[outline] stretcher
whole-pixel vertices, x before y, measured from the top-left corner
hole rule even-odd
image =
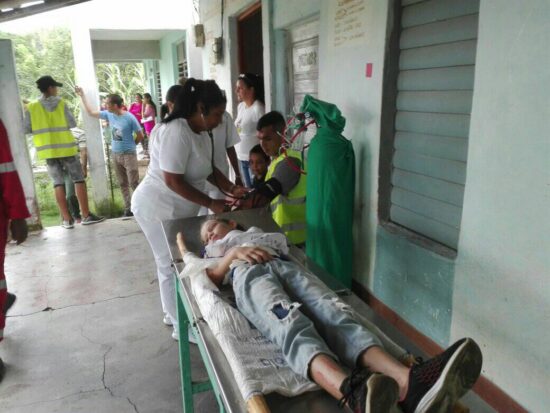
[[[182,270],[184,266],[181,252],[177,242],[177,235],[180,231],[184,236],[187,249],[198,254],[202,248],[199,236],[199,230],[206,217],[195,217],[162,222],[162,226],[171,255],[176,281],[177,306],[179,334],[179,351],[183,406],[183,413],[193,412],[193,395],[200,392],[212,390],[218,402],[220,412],[281,412],[290,413],[307,411],[325,413],[343,411],[332,397],[322,390],[314,391],[290,398],[274,394],[255,396],[248,400],[244,400],[235,381],[231,368],[217,340],[204,319],[194,298],[189,280],[177,276]],[[386,350],[405,364],[410,364],[414,362],[412,355],[422,355],[421,351],[409,341],[393,326],[375,314],[370,307],[321,268],[307,258],[302,250],[292,246],[289,254],[291,259],[317,276],[360,314],[363,323],[380,338]],[[219,214],[220,217],[234,220],[246,227],[257,226],[268,232],[280,231],[265,208]],[[208,380],[204,382],[193,382],[190,357],[190,344],[188,338],[188,326],[193,333],[208,374]],[[458,402],[452,413],[465,413],[470,411]]]

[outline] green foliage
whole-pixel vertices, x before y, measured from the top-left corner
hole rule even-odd
[[[80,124],[80,98],[74,93],[75,81],[75,73],[70,30],[66,28],[53,28],[49,30],[42,30],[23,35],[0,32],[0,38],[11,39],[13,43],[20,96],[22,100],[34,101],[41,95],[35,83],[38,78],[49,74],[64,85],[58,92],[64,99]],[[146,83],[145,69],[142,63],[116,63],[114,64],[98,64],[96,68],[100,94],[117,93],[121,95],[127,104],[131,103],[135,94],[144,92]],[[51,181],[47,173],[35,173],[35,180],[38,202],[43,227],[58,225],[61,221]],[[100,213],[112,217],[120,216],[123,209],[122,197],[114,178],[114,201],[105,205],[98,205],[90,198],[91,209]],[[88,193],[91,194],[91,181],[88,179]],[[43,164],[40,160],[37,164]]]
[[[15,56],[19,88],[21,99],[32,101],[40,96],[40,92],[36,86],[36,80],[45,75],[50,75],[65,86],[59,89],[60,96],[64,98],[77,119],[79,118],[80,110],[79,100],[74,92],[75,80],[75,74],[70,31],[66,28],[54,28],[50,30],[42,30],[23,35],[0,33],[0,37],[12,39]]]
[[[134,100],[134,96],[138,93],[143,94],[145,90],[146,80],[144,65],[141,63],[113,63],[103,64],[96,64],[96,75],[98,80],[100,96],[112,93],[119,94],[124,100],[125,104],[129,106]]]
[[[49,74],[64,85],[59,91],[61,97],[65,99],[78,122],[80,118],[80,100],[74,91],[75,83],[75,72],[70,29],[57,27],[47,30],[41,30],[24,35],[20,35],[0,32],[0,38],[7,38],[13,41],[19,87],[21,99],[31,101],[36,99],[41,95],[35,83],[38,78]],[[144,65],[140,63],[110,63],[108,64],[97,64],[96,71],[100,94],[118,93],[124,98],[126,105],[131,103],[136,93],[143,93],[147,84]]]

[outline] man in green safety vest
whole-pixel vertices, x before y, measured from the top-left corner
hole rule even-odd
[[[65,101],[57,96],[59,87],[63,85],[56,81],[50,76],[44,76],[35,81],[42,95],[40,99],[28,104],[25,121],[26,125],[26,132],[32,134],[35,147],[39,160],[46,160],[48,172],[53,182],[56,200],[63,220],[62,226],[67,229],[74,228],[74,223],[68,209],[65,192],[64,173],[68,174],[74,183],[78,200],[82,215],[82,225],[88,225],[103,221],[106,218],[93,215],[89,209],[86,184],[79,158],[77,156],[77,144],[69,128],[76,127],[76,122]]]
[[[306,240],[306,175],[302,172],[305,168],[301,153],[289,149],[283,152],[282,145],[284,141],[283,134],[286,124],[285,120],[282,114],[276,111],[272,111],[260,118],[257,125],[257,136],[264,151],[272,159],[265,180],[256,190],[265,202],[251,203],[247,206],[256,206],[260,204],[270,202],[273,219],[282,229],[290,242],[296,245],[304,244]]]

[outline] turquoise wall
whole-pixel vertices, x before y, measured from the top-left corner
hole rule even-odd
[[[446,258],[411,242],[406,236],[391,233],[380,225],[377,231],[376,245],[376,260],[373,290],[374,295],[385,304],[396,311],[402,318],[443,347],[448,345],[452,318],[454,273],[454,260]]]
[[[161,59],[159,62],[159,67],[161,78],[161,87],[164,95],[169,87],[177,83],[177,58],[175,50],[175,45],[179,42],[185,39],[186,33],[185,31],[175,31],[163,37],[160,41],[160,47]]]

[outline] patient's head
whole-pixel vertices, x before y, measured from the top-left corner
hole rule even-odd
[[[205,245],[212,243],[217,240],[223,238],[231,231],[237,229],[243,229],[235,221],[221,218],[211,218],[204,222],[200,230],[200,236],[202,241]]]

